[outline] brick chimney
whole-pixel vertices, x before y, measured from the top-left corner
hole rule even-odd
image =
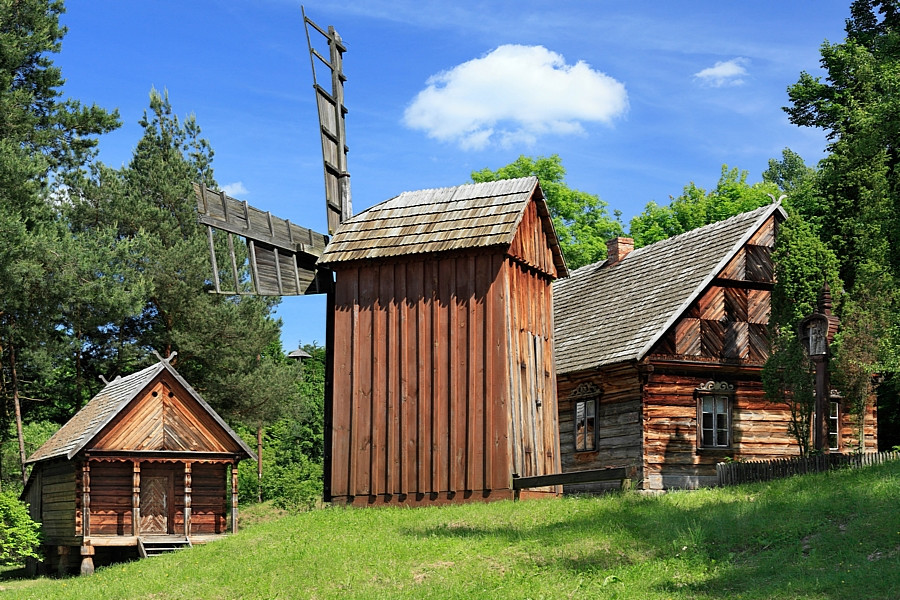
[[[626,237],[617,237],[607,241],[607,261],[606,266],[611,266],[619,262],[634,250],[634,239]]]

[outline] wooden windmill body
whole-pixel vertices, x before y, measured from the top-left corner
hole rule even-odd
[[[200,222],[208,226],[215,292],[272,295],[327,294],[324,500],[347,504],[428,504],[518,497],[514,477],[544,477],[560,470],[552,328],[552,280],[568,274],[537,178],[404,193],[353,218],[347,162],[342,56],[346,49],[334,28],[321,29],[304,15],[307,33],[326,37],[329,49],[327,58],[310,46],[322,144],[329,238],[220,193],[196,186]],[[324,64],[330,73],[330,92],[315,82],[316,64]],[[226,235],[228,259],[222,266],[217,259],[215,235]],[[530,493],[557,494],[562,487],[542,483]],[[247,259],[239,259],[233,236],[246,239]],[[219,274],[230,272],[235,289],[225,291]],[[250,282],[242,281],[239,266],[249,262]],[[357,249],[380,246],[363,257]]]

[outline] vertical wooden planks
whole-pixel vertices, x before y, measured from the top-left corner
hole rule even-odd
[[[359,310],[357,342],[359,346],[354,362],[354,377],[356,386],[355,403],[353,454],[357,457],[357,476],[355,484],[355,495],[369,495],[372,489],[371,485],[373,454],[373,432],[374,424],[372,387],[373,383],[373,308],[376,292],[376,271],[370,268],[359,269]]]
[[[333,395],[332,429],[331,488],[332,495],[343,496],[350,494],[351,430],[353,389],[352,382],[352,368],[354,353],[353,328],[355,314],[357,278],[354,270],[348,269],[340,273],[341,284],[335,288],[334,331],[334,344],[341,352],[334,352]]]

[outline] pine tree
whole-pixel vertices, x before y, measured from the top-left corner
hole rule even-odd
[[[81,169],[92,158],[97,136],[118,126],[117,116],[96,106],[84,107],[77,101],[61,99],[62,75],[49,56],[59,50],[66,30],[58,24],[63,2],[42,0],[0,2],[0,211],[0,394],[3,398],[2,436],[8,431],[8,401],[14,406],[19,433],[20,452],[25,453],[21,432],[21,402],[27,382],[40,380],[47,373],[38,371],[47,367],[37,356],[59,339],[60,303],[71,293],[66,287],[70,242],[56,206],[61,201],[60,190],[51,188],[62,173]]]

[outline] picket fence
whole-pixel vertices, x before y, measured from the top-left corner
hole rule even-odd
[[[881,452],[877,453],[853,454],[828,454],[804,457],[797,457],[760,461],[720,463],[716,464],[718,486],[736,485],[742,483],[764,481],[800,474],[821,472],[842,468],[855,468],[882,463],[900,458],[900,452]]]

